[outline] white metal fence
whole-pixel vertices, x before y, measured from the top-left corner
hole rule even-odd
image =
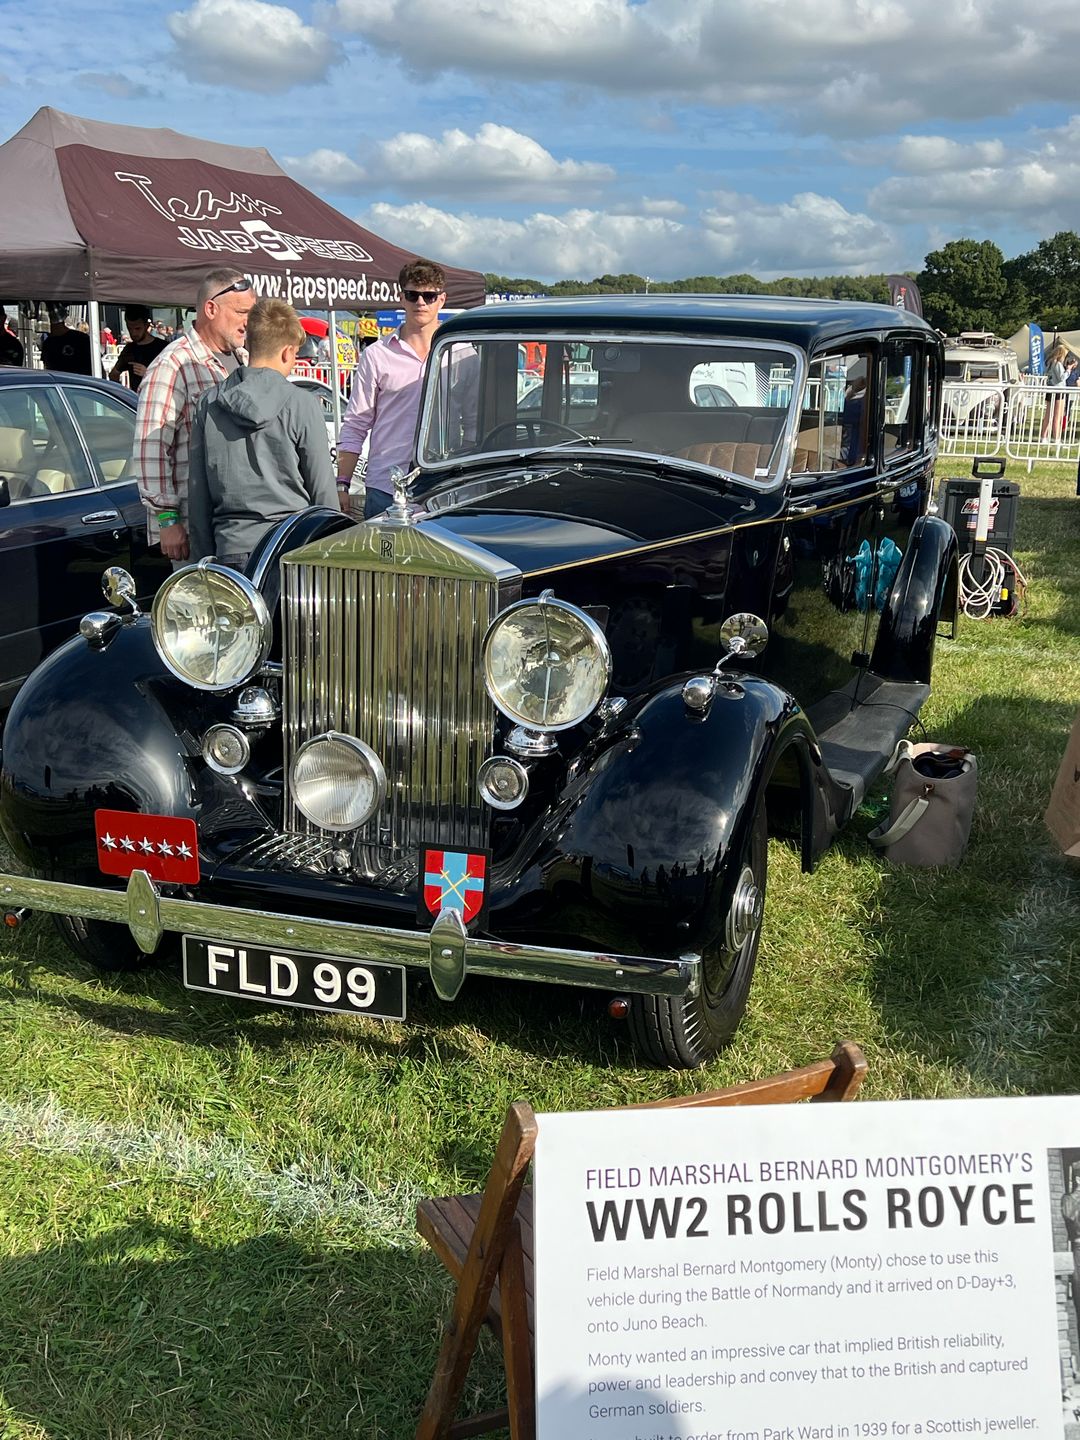
[[[942,454],[962,456],[998,455],[1029,464],[1041,460],[1072,462],[1080,461],[1080,389],[1068,387],[1049,388],[1037,380],[1009,386],[990,383],[946,382],[943,388],[940,434]]]
[[[298,361],[294,369],[295,375],[316,380],[332,389],[333,384],[332,365],[328,362]],[[339,381],[342,397],[347,399],[351,389],[352,377],[356,364],[338,363]]]

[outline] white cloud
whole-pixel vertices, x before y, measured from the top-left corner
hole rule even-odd
[[[727,107],[757,103],[795,113],[802,129],[867,135],[937,116],[974,119],[1014,109],[1034,99],[1070,101],[1075,92],[1075,57],[1080,47],[1080,9],[1070,0],[1043,0],[1036,10],[1017,6],[1014,0],[964,0],[949,5],[937,0],[763,0],[749,6],[745,0],[547,0],[541,13],[514,0],[372,0],[338,0],[332,12],[335,22],[420,72],[458,71],[532,84],[553,81],[638,97],[672,96]]]
[[[395,242],[468,268],[549,279],[629,272],[671,279],[690,274],[751,272],[763,278],[787,274],[874,272],[893,262],[897,243],[891,230],[867,216],[849,212],[835,200],[804,193],[781,205],[764,204],[748,196],[720,195],[703,214],[686,221],[655,214],[629,214],[581,208],[558,213],[536,212],[520,220],[444,211],[420,202],[400,207],[378,202],[358,221]]]
[[[367,171],[342,151],[325,148],[320,148],[302,157],[285,156],[282,163],[296,178],[305,184],[340,192],[346,192],[362,189],[367,182]]]
[[[407,64],[424,71],[458,69],[534,81],[555,80],[601,85],[620,90],[647,88],[649,55],[662,78],[673,79],[680,41],[653,23],[651,0],[633,7],[624,0],[547,0],[541,11],[510,0],[488,0],[479,8],[467,0],[338,0],[334,14],[340,27],[361,34],[379,48],[401,55]]]
[[[684,215],[687,209],[685,204],[675,199],[642,197],[639,203],[642,213],[649,215],[660,215],[674,218]]]
[[[381,184],[418,190],[429,196],[468,195],[471,200],[497,196],[505,200],[534,200],[541,193],[547,203],[566,200],[586,189],[591,191],[615,178],[611,166],[568,159],[558,160],[531,137],[505,126],[485,122],[473,136],[457,128],[445,130],[439,138],[405,131],[375,145],[362,166],[340,151],[320,150],[287,161],[292,172],[307,183],[323,184],[336,190],[357,192]]]
[[[752,273],[757,276],[844,273],[856,274],[875,273],[892,263],[897,249],[896,235],[889,227],[864,214],[850,212],[836,199],[805,191],[781,203],[765,203],[747,195],[721,194],[702,217],[704,243],[721,273]]]
[[[189,10],[169,14],[166,23],[175,43],[181,65],[190,78],[212,84],[264,93],[277,93],[324,79],[336,56],[336,48],[329,35],[304,23],[293,9],[261,0],[197,0]]]
[[[1006,157],[1005,145],[999,139],[964,143],[939,136],[907,136],[901,137],[893,155],[894,167],[909,174],[924,174],[983,166],[999,165]]]
[[[607,182],[615,176],[609,165],[558,159],[531,138],[506,126],[485,122],[473,137],[458,129],[446,130],[438,141],[422,134],[402,133],[379,146],[379,157],[385,175],[401,181],[411,178],[413,184],[430,193],[468,193],[472,196],[500,195],[506,198],[533,199],[541,189],[546,201],[561,200],[582,189]]]
[[[899,171],[871,190],[867,208],[873,213],[898,221],[926,221],[931,215],[936,223],[957,232],[969,227],[983,234],[989,222],[1009,217],[1022,221],[1037,217],[1040,234],[1080,226],[1080,116],[1074,116],[1062,127],[1032,133],[1030,146],[1009,148],[997,141],[961,144],[942,137],[904,137],[893,152],[894,166]]]
[[[517,220],[463,213],[452,214],[418,202],[400,207],[378,202],[360,222],[397,243],[452,263],[482,270],[548,279],[635,270],[641,273],[673,274],[668,259],[681,248],[683,227],[677,222],[658,217],[619,215],[579,208],[558,214],[538,212]]]

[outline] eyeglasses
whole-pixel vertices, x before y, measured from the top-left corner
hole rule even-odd
[[[402,293],[405,301],[412,304],[422,301],[427,304],[433,304],[443,292],[430,290],[403,289]]]
[[[241,277],[209,297],[210,302],[215,300],[226,294],[233,292],[239,292],[241,293],[249,291],[253,288],[252,283],[247,277]]]

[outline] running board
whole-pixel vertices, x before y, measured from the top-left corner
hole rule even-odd
[[[898,743],[907,733],[930,693],[930,685],[877,680],[873,676],[863,675],[831,698],[832,724],[817,733],[823,760],[842,798],[838,822],[844,824],[861,804],[869,788],[883,771]],[[844,696],[848,697],[848,709],[836,719],[836,701]]]

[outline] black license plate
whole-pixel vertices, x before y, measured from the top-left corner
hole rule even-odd
[[[183,984],[189,989],[276,1005],[400,1020],[405,1018],[405,967],[322,956],[307,953],[185,936],[183,940]]]

